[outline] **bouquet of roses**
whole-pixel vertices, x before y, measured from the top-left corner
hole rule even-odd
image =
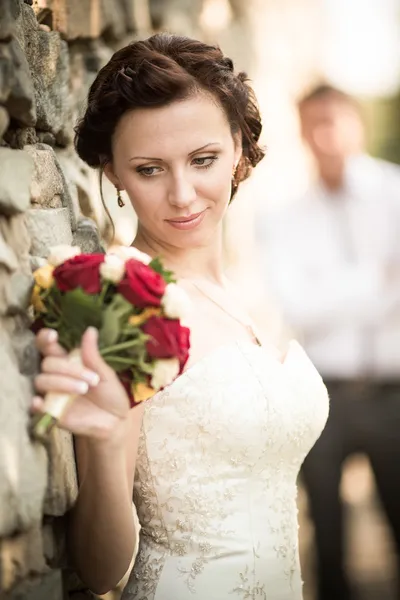
[[[119,247],[107,254],[81,254],[79,248],[70,246],[58,246],[51,249],[47,264],[33,272],[35,282],[32,295],[34,318],[32,329],[36,332],[44,326],[57,330],[60,344],[69,352],[70,360],[80,361],[80,343],[85,330],[90,326],[97,328],[99,332],[98,340],[100,353],[107,364],[113,368],[127,391],[132,407],[149,398],[169,384],[181,373],[187,361],[190,346],[188,329],[179,323],[187,308],[188,300],[183,290],[176,285],[172,272],[165,270],[160,259],[153,259],[134,248]],[[56,423],[74,397],[70,395],[55,392],[45,395],[45,414],[34,423],[33,432],[38,437],[44,436],[52,425]]]

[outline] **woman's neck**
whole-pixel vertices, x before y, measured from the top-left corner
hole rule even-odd
[[[139,230],[132,245],[141,251],[146,253],[153,257],[160,256],[166,268],[172,270],[178,279],[205,279],[220,284],[223,282],[223,266],[222,235],[215,235],[214,239],[210,244],[193,248],[178,248],[161,243]]]

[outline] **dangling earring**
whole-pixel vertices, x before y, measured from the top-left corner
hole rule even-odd
[[[231,196],[229,201],[229,205],[232,201],[232,200],[236,193],[238,188],[238,185],[236,181],[236,175],[238,167],[238,165],[234,165],[232,173],[231,188]]]
[[[117,188],[116,187],[117,193],[117,202],[119,207],[121,208],[125,206],[125,202],[123,200],[121,195],[121,191]]]

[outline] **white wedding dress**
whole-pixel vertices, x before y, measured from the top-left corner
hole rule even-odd
[[[123,600],[235,600],[301,600],[302,583],[299,563],[296,480],[301,464],[323,429],[328,415],[328,396],[321,378],[300,346],[292,341],[283,364],[261,347],[249,342],[238,342],[218,348],[191,367],[170,386],[147,403],[138,454],[134,498],[141,526],[140,549],[123,594]]]

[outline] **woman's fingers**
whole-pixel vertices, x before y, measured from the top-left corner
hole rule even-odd
[[[35,395],[32,399],[31,405],[30,409],[32,413],[41,412],[43,411],[44,405],[44,401],[42,397]]]
[[[43,373],[65,375],[74,378],[82,380],[88,383],[90,387],[94,387],[99,383],[100,379],[99,375],[95,372],[79,364],[64,357],[48,356],[43,359],[41,367]]]
[[[66,376],[55,374],[41,373],[35,377],[35,387],[38,392],[44,394],[48,392],[61,392],[70,394],[85,395],[89,390],[89,384],[85,381]]]
[[[40,353],[44,356],[66,356],[67,354],[66,350],[58,343],[58,335],[56,331],[52,329],[44,328],[39,331],[36,336],[36,345]]]
[[[100,439],[106,439],[120,421],[120,417],[101,409],[97,410],[95,418],[93,418],[93,404],[86,396],[78,396],[70,402],[65,409],[61,417],[57,421],[57,426],[71,432],[75,435],[82,435]],[[35,396],[32,400],[31,411],[37,414],[46,414],[46,407],[44,399],[39,396]]]
[[[79,396],[69,404],[57,424],[61,427],[73,432],[76,435],[83,435],[94,438],[100,439],[104,439],[108,437],[112,431],[120,421],[120,417],[102,409],[97,408],[95,418],[93,415],[93,405],[90,400],[86,397]]]
[[[105,362],[99,353],[98,344],[98,330],[90,326],[85,332],[82,338],[81,345],[81,353],[82,361],[88,369],[98,373],[101,381],[106,381],[115,376],[114,372]]]

